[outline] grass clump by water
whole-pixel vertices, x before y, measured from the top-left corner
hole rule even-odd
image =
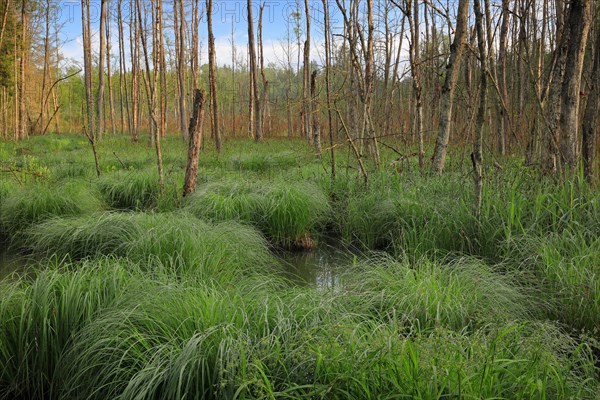
[[[187,204],[186,209],[201,219],[207,219],[213,221],[223,221],[230,220],[241,221],[256,226],[273,244],[285,247],[311,248],[314,241],[330,216],[331,210],[327,198],[321,189],[315,185],[307,182],[296,183],[274,182],[269,185],[264,182],[226,181],[206,184],[192,195]]]
[[[98,186],[108,205],[113,208],[124,210],[147,210],[151,209],[170,210],[175,209],[178,202],[179,194],[178,188],[182,187],[170,183],[169,181],[165,182],[165,191],[161,195],[158,174],[153,168],[139,171],[116,172],[104,175],[98,182]]]
[[[506,321],[508,322],[532,319],[540,313],[533,297],[528,295],[516,285],[516,281],[502,274],[483,263],[474,259],[459,259],[449,262],[430,261],[423,259],[413,264],[406,261],[395,261],[389,257],[381,256],[358,263],[349,270],[347,282],[350,292],[358,293],[358,298],[348,298],[366,312],[384,320],[391,319],[402,321],[413,329],[428,330],[437,327],[444,327],[459,331],[463,329],[473,329],[492,322]]]
[[[127,261],[102,260],[59,268],[56,264],[37,271],[34,278],[22,278],[18,281],[0,281],[0,373],[0,398],[13,398],[42,399],[51,398],[55,375],[58,370],[65,368],[62,359],[74,336],[80,329],[94,319],[100,311],[114,304],[117,298],[131,286],[141,284],[146,279],[140,274],[135,280],[131,280],[131,266]],[[150,286],[146,284],[145,288],[149,290]]]
[[[119,309],[113,308],[79,332],[67,357],[60,386],[67,397],[76,393],[86,398],[241,398],[245,399],[286,397],[298,399],[329,398],[441,398],[445,397],[490,398],[571,398],[593,399],[598,388],[598,382],[591,378],[594,374],[593,360],[586,345],[578,345],[551,325],[511,323],[483,325],[471,333],[438,327],[422,333],[409,329],[401,320],[374,321],[369,313],[345,308],[338,295],[331,293],[318,302],[304,302],[301,293],[290,293],[286,301],[246,287],[242,283],[237,291],[229,293],[205,287],[163,286],[152,294],[132,294],[130,305],[123,301]],[[326,314],[321,311],[327,304],[335,304]]]
[[[1,204],[0,221],[5,230],[11,235],[15,235],[32,225],[54,217],[82,215],[102,209],[102,203],[95,192],[91,189],[89,184],[83,181],[72,181],[61,185],[55,185],[37,184],[24,187],[9,193]]]
[[[114,255],[145,263],[149,266],[167,267],[184,275],[194,276],[198,279],[220,278],[225,281],[234,276],[249,275],[266,270],[275,263],[262,236],[252,228],[234,222],[208,223],[198,220],[189,214],[179,213],[106,213],[74,218],[54,219],[46,222],[27,232],[27,246],[35,254],[48,257],[54,255],[76,259],[101,255]]]

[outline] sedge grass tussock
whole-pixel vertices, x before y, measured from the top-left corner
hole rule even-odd
[[[31,226],[53,217],[82,215],[102,209],[102,203],[97,194],[86,181],[71,181],[61,185],[36,184],[23,187],[8,194],[0,206],[1,210],[0,214],[1,224],[10,235],[15,235]]]
[[[310,248],[331,214],[331,209],[327,198],[321,189],[315,185],[307,182],[291,183],[279,181],[270,183],[262,182],[236,181],[233,180],[206,184],[190,197],[185,209],[200,218],[215,221],[223,221],[232,220],[254,225],[274,244],[288,248],[294,247],[305,248]]]
[[[102,255],[113,255],[146,262],[148,266],[157,265],[161,267],[167,266],[183,274],[195,275],[197,279],[243,275],[264,271],[276,264],[263,237],[252,228],[231,221],[213,224],[201,221],[189,214],[181,213],[122,213],[110,212],[81,217],[52,219],[28,231],[25,243],[34,254],[47,257],[55,255],[77,259]]]
[[[358,298],[351,300],[369,313],[385,319],[392,318],[405,321],[412,327],[422,330],[426,330],[441,326],[456,330],[477,327],[490,322],[528,320],[540,314],[533,297],[517,286],[515,281],[477,260],[464,258],[445,262],[422,259],[413,264],[406,261],[395,261],[387,255],[369,258],[353,266],[345,281],[351,292],[358,293]]]
[[[15,282],[0,282],[1,293],[0,300],[0,398],[23,398],[36,399],[51,398],[55,373],[64,367],[62,359],[76,332],[92,320],[103,309],[109,307],[130,284],[140,284],[144,279],[141,275],[133,281],[130,274],[131,266],[129,262],[108,259],[100,261],[85,262],[76,266],[60,266],[53,264],[35,274],[35,278],[23,278]]]

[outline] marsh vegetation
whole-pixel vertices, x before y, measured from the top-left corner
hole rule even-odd
[[[319,160],[303,140],[229,141],[221,154],[207,148],[200,157],[197,190],[192,196],[181,197],[186,146],[177,138],[167,136],[164,147],[165,185],[161,192],[152,149],[131,142],[125,137],[109,136],[98,147],[103,176],[97,178],[88,143],[80,136],[50,135],[23,142],[2,142],[0,155],[7,170],[0,183],[0,230],[8,264],[0,266],[0,398],[28,399],[271,398],[528,398],[597,398],[600,312],[600,214],[597,190],[575,177],[558,183],[508,157],[500,160],[504,168],[486,170],[486,188],[479,216],[473,212],[473,191],[464,189],[470,167],[457,148],[450,150],[448,170],[443,177],[423,175],[414,160],[400,174],[395,165],[372,172],[366,184],[358,171],[349,167],[350,150],[339,149],[337,178],[331,179],[326,156]],[[395,152],[383,152],[388,166]]]

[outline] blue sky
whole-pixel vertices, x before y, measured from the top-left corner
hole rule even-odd
[[[233,23],[235,44],[237,48],[239,57],[245,57],[245,47],[247,43],[247,1],[231,0],[214,0],[213,11],[213,26],[216,42],[218,65],[231,65],[231,32]],[[298,3],[294,0],[265,0],[263,23],[264,52],[267,62],[280,64],[286,56],[281,42],[286,38],[290,16],[296,9]],[[59,2],[58,21],[63,24],[60,34],[63,45],[61,50],[64,56],[77,62],[82,61],[81,29],[81,3],[77,0],[64,0]],[[310,53],[313,60],[320,62],[323,42],[323,21],[322,4],[320,0],[312,0],[310,4],[312,20],[312,44],[314,51]],[[98,32],[100,9],[100,0],[91,0],[91,12],[94,52],[98,49]],[[201,0],[202,19],[200,26],[200,37],[202,44],[202,63],[207,61],[207,41],[205,1]],[[172,1],[163,1],[165,17],[165,35],[172,37],[173,33],[172,24]],[[334,0],[330,3],[332,26],[339,26],[341,19]],[[117,47],[117,26],[114,18],[112,28],[112,41],[115,52]],[[123,0],[122,14],[127,22],[129,18],[129,0]],[[255,30],[257,27],[259,1],[254,1]],[[116,18],[117,0],[110,0],[113,17]],[[303,14],[304,10],[303,0],[299,3]],[[295,58],[297,49],[293,47],[293,59]],[[125,25],[126,41],[128,37],[127,25]],[[304,20],[302,20],[302,29],[304,32]],[[125,51],[129,52],[127,42]],[[150,0],[142,0],[148,4]],[[291,35],[295,36],[292,29]]]

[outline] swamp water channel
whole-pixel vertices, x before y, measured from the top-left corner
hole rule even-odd
[[[279,250],[274,252],[280,261],[282,275],[293,284],[300,286],[311,286],[321,290],[335,289],[341,286],[341,276],[345,267],[355,260],[357,252],[337,242],[325,242],[311,250],[299,251],[289,251]],[[11,252],[6,243],[0,243],[0,280],[8,278],[13,274],[21,275],[36,263],[25,256]]]

